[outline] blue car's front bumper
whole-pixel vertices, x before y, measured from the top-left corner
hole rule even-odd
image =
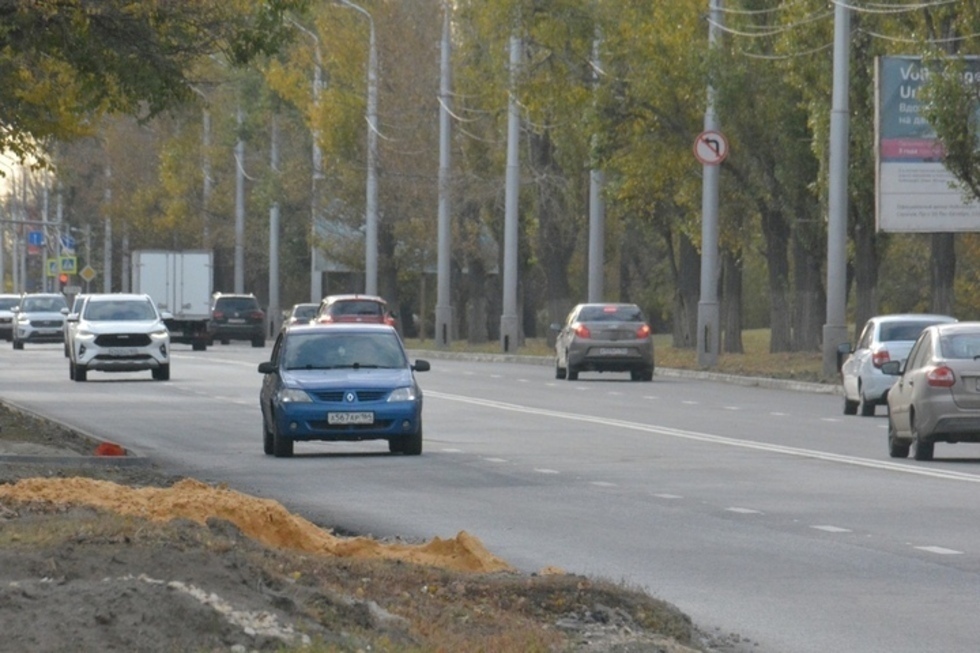
[[[280,435],[298,441],[322,440],[329,441],[355,441],[379,439],[389,439],[416,434],[421,427],[421,398],[413,401],[385,402],[339,403],[320,402],[298,403],[293,402],[281,403],[276,407],[275,414],[277,430]],[[369,412],[372,416],[371,423],[345,424],[330,423],[330,413],[363,414]]]

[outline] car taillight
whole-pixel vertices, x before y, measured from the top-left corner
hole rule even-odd
[[[952,387],[956,381],[955,375],[952,369],[946,366],[940,366],[930,371],[926,374],[927,384],[932,387]]]
[[[585,325],[579,324],[574,327],[573,331],[576,336],[582,338],[590,338],[591,334],[589,330]]]
[[[639,339],[643,339],[648,338],[651,334],[651,329],[648,325],[644,324],[638,328],[636,332],[636,337]]]
[[[250,314],[250,318],[259,320],[264,319],[264,312],[260,310],[258,311],[254,311]]]
[[[872,355],[872,363],[875,367],[880,368],[884,363],[889,362],[890,358],[889,352],[886,350],[875,351]]]
[[[213,318],[215,319],[219,319],[219,320],[224,318],[224,315],[222,311],[215,310],[213,313]]]
[[[321,316],[318,320],[319,323],[330,323],[334,322],[333,316],[329,315],[323,315],[325,316]]]

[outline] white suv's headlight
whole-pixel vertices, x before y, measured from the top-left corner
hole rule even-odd
[[[413,387],[409,386],[410,387],[403,387],[395,389],[389,396],[387,400],[389,402],[409,401],[413,401],[417,398]]]
[[[308,394],[303,390],[291,388],[284,388],[279,391],[279,400],[283,403],[302,403],[311,402],[312,400]]]
[[[165,328],[160,328],[149,333],[152,338],[163,338],[169,336],[169,331]]]

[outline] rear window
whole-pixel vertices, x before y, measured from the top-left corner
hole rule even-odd
[[[229,297],[216,299],[215,309],[225,311],[246,311],[259,309],[257,299],[246,297],[237,298]]]
[[[967,334],[958,334],[946,336],[940,339],[940,346],[942,356],[947,359],[968,359],[972,360],[980,357],[980,333],[969,333]]]
[[[327,313],[332,316],[352,316],[356,315],[367,316],[380,316],[384,313],[382,305],[379,302],[358,300],[352,300],[348,301],[339,301],[332,304],[327,308]]]
[[[584,322],[645,322],[641,309],[635,306],[590,306],[582,308],[579,314],[578,320]]]
[[[916,321],[915,323],[886,323],[881,325],[879,338],[882,342],[905,341],[915,341],[928,324]]]

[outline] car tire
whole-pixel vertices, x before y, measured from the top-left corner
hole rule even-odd
[[[87,379],[87,370],[84,366],[75,364],[74,369],[74,374],[73,379],[77,382],[85,382]]]
[[[166,381],[170,380],[170,363],[161,365],[157,368],[152,370],[152,379],[159,381]]]
[[[908,457],[910,450],[910,443],[899,440],[897,436],[897,431],[891,419],[889,419],[888,430],[888,444],[889,456],[892,458],[899,458],[903,459]]]
[[[278,458],[287,457],[293,457],[294,443],[292,439],[282,436],[277,430],[273,430],[273,455]]]
[[[75,376],[75,366],[73,362],[69,361],[69,376],[70,380],[74,380]]]
[[[267,428],[265,426],[263,417],[263,450],[265,455],[274,455],[274,434]]]
[[[70,358],[70,351],[67,343],[65,343],[64,346],[64,357],[68,358],[69,356]]]
[[[644,382],[652,382],[654,375],[654,369],[651,367],[641,371],[640,380]]]
[[[230,343],[230,339],[225,338],[223,338],[219,340],[222,345],[229,345]]]
[[[21,341],[15,339],[14,341],[13,339],[13,349],[16,350],[23,350],[24,348],[24,343]]]
[[[403,439],[401,443],[401,452],[406,455],[411,455],[416,456],[422,454],[423,440],[423,431],[421,421],[420,421],[417,431]]]
[[[569,364],[567,367],[567,380],[572,381],[577,381],[578,379],[579,372],[577,368],[575,368]]]
[[[918,461],[932,461],[934,454],[934,443],[921,440],[914,423],[914,415],[911,419],[911,431],[913,438],[912,446],[913,450],[913,458]]]
[[[566,368],[560,366],[560,364],[556,358],[555,377],[557,379],[562,380],[566,378],[567,372]]]
[[[207,347],[207,343],[202,341],[193,341],[192,344],[192,351],[205,351]]]
[[[860,411],[861,416],[866,417],[871,417],[875,416],[875,410],[876,406],[873,402],[869,402],[865,399],[862,398],[861,404]]]
[[[861,402],[849,400],[845,394],[844,400],[844,404],[843,411],[844,415],[856,415],[858,411],[858,408]]]
[[[253,338],[251,343],[253,348],[261,348],[265,346],[265,337],[257,337]]]

